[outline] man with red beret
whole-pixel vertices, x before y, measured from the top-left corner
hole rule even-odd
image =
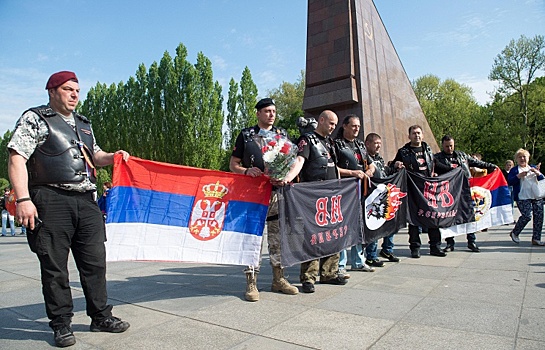
[[[76,340],[71,329],[71,321],[73,314],[73,304],[67,266],[68,256],[71,250],[79,272],[81,284],[85,295],[87,315],[91,317],[90,331],[119,333],[129,329],[129,323],[112,316],[112,305],[107,305],[105,246],[105,230],[101,212],[93,198],[96,187],[95,167],[113,164],[114,154],[121,154],[126,162],[130,155],[121,149],[113,153],[104,152],[96,143],[89,120],[74,111],[78,103],[80,90],[77,77],[73,72],[62,71],[52,75],[46,85],[49,97],[49,104],[31,108],[25,112],[17,122],[11,139],[8,144],[9,156],[8,172],[17,198],[16,217],[21,224],[28,227],[27,239],[31,250],[36,253],[40,263],[42,287],[49,324],[53,330],[56,347],[66,347],[75,344]]]

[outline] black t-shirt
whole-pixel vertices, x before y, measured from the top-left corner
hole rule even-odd
[[[355,142],[354,141],[350,141],[346,140],[345,141],[347,145],[349,149],[350,148],[354,154],[355,157],[359,164],[363,164],[363,160],[361,155],[360,152],[359,152]]]
[[[415,155],[418,166],[417,172],[423,174],[423,175],[427,175],[428,171],[428,169],[422,146],[416,147],[412,147],[411,145],[411,148]]]

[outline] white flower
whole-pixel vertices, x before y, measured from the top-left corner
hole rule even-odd
[[[269,163],[273,162],[276,157],[278,153],[273,150],[269,150],[271,151],[267,151],[263,156],[263,158],[264,162]]]

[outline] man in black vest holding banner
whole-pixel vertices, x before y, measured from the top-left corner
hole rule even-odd
[[[290,182],[299,174],[301,182],[320,181],[334,179],[339,179],[339,174],[335,160],[335,154],[332,142],[329,136],[335,129],[338,122],[338,118],[336,114],[330,110],[326,110],[321,113],[318,119],[318,124],[315,130],[301,136],[298,145],[299,149],[296,161],[285,178],[279,185],[284,185]],[[346,277],[338,274],[339,253],[322,258],[310,261],[301,264],[300,277],[303,292],[308,293],[312,293],[316,290],[314,286],[317,275],[320,275],[320,283],[328,284],[343,285],[347,283]]]
[[[341,177],[355,177],[361,179],[373,176],[375,169],[375,165],[368,165],[367,160],[367,152],[364,142],[357,138],[361,127],[359,117],[354,114],[349,114],[343,119],[342,127],[338,129],[337,135],[335,138],[335,149],[337,157],[337,164]],[[351,266],[351,271],[360,271],[373,272],[375,269],[361,258],[364,256],[362,244],[358,244],[350,248]],[[347,258],[346,249],[340,252],[339,273],[346,274],[345,270],[348,259]],[[370,262],[375,266],[383,266],[380,261],[377,259]]]
[[[445,135],[442,139],[442,151],[434,155],[435,169],[436,173],[439,175],[446,173],[458,167],[462,169],[467,178],[471,178],[470,167],[475,167],[487,169],[488,173],[493,171],[498,167],[494,164],[485,162],[472,157],[461,151],[455,150],[454,145],[455,145],[454,140],[450,135]],[[475,233],[468,233],[466,236],[468,249],[474,252],[480,252],[480,250],[475,243],[476,239]],[[447,244],[444,250],[447,251],[454,251],[455,237],[449,237],[445,239]]]
[[[410,142],[399,149],[394,160],[394,166],[397,168],[405,167],[407,171],[418,173],[429,178],[433,176],[433,154],[430,147],[423,140],[422,128],[418,125],[409,126],[409,136]],[[441,248],[441,234],[438,228],[428,228],[428,233],[430,249],[430,255],[442,257],[447,255]],[[409,241],[412,258],[420,258],[420,251],[421,244],[420,233],[422,228],[409,224]]]
[[[8,146],[9,152],[9,175],[17,198],[16,217],[21,224],[29,228],[27,237],[31,250],[36,253],[40,262],[42,287],[49,324],[54,331],[55,343],[59,348],[74,345],[76,340],[71,329],[71,321],[73,314],[73,304],[68,276],[68,255],[71,250],[79,272],[87,306],[87,315],[92,319],[90,331],[121,333],[129,328],[129,323],[112,316],[112,305],[107,305],[106,274],[105,229],[102,215],[94,199],[96,176],[94,167],[113,164],[115,154],[121,154],[126,162],[130,155],[121,149],[113,153],[105,153],[96,143],[89,120],[74,112],[79,99],[79,84],[74,72],[62,71],[52,75],[46,85],[49,96],[49,104],[27,110],[18,121]]]

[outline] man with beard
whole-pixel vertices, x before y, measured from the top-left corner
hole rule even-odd
[[[335,148],[337,156],[337,165],[340,171],[341,177],[355,177],[360,179],[364,179],[368,176],[372,176],[374,169],[374,165],[369,166],[367,162],[367,152],[364,143],[357,138],[361,127],[359,117],[354,114],[349,114],[344,119],[335,139]],[[360,243],[350,248],[351,266],[351,271],[359,271],[374,272],[373,266],[382,267],[383,263],[376,259],[370,262],[364,262],[362,258],[363,256],[363,248]],[[346,250],[340,251],[339,273],[346,276],[346,269],[347,257]]]

